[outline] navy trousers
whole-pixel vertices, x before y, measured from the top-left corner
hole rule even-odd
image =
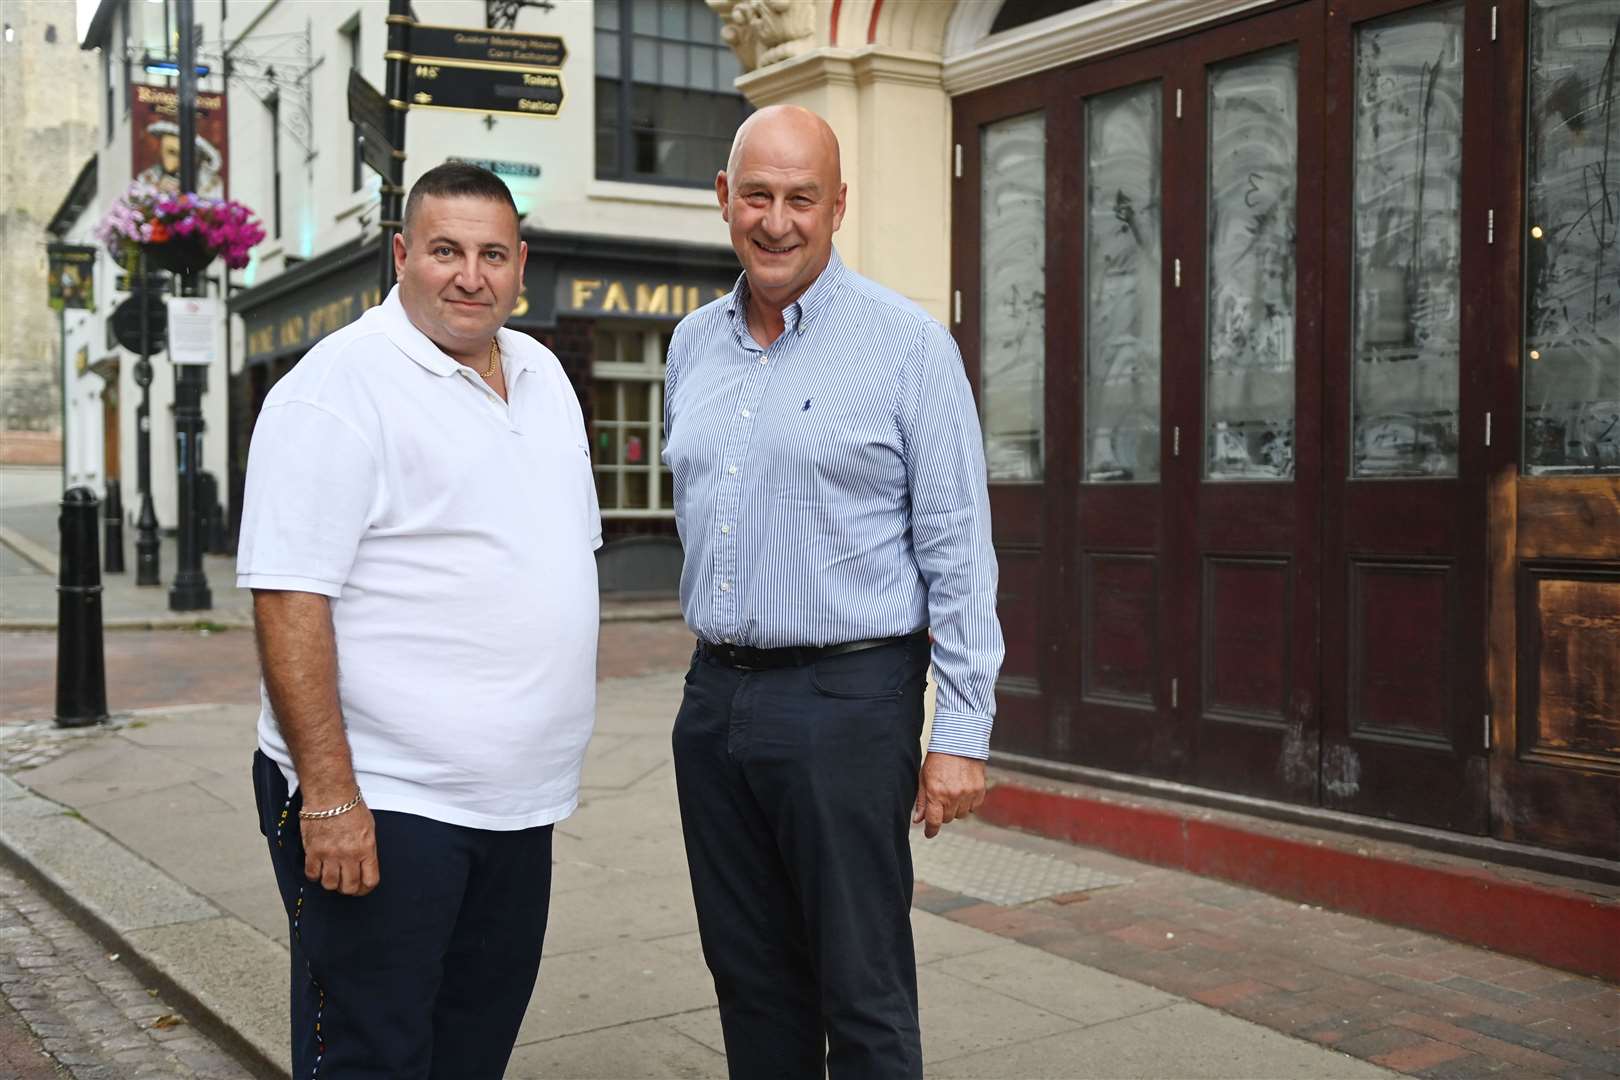
[[[256,752],[253,769],[257,805],[289,921],[292,974],[291,994],[293,1078],[396,1080],[498,1080],[503,1074],[536,980],[549,906],[552,826],[507,832],[471,829],[402,813],[374,810],[380,885],[365,897],[343,896],[306,879],[299,821],[300,795],[290,795],[278,766]]]
[[[928,645],[925,639],[836,656],[799,668],[743,672],[695,655],[672,737],[679,803],[703,951],[715,983],[730,1075],[737,1080],[816,1078],[920,1078],[922,1074],[915,960],[909,918],[913,879],[907,831],[918,783]]]

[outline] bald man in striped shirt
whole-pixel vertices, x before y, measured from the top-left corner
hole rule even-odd
[[[995,611],[996,579],[979,419],[959,354],[946,329],[911,302],[846,269],[831,244],[847,204],[836,137],[822,119],[798,107],[774,106],[755,113],[740,127],[716,193],[744,272],[732,293],[685,317],[668,347],[664,454],[674,473],[677,521],[686,554],[680,592],[686,621],[699,639],[672,737],[682,821],[704,953],[715,981],[731,1077],[922,1077],[915,962],[909,917],[913,881],[907,824],[921,823],[928,838],[982,802],[1002,639]],[[934,724],[923,756],[923,695],[931,658],[938,683]]]

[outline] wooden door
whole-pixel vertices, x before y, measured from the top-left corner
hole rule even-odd
[[[1062,341],[1073,313],[1046,303],[1052,252],[1049,240],[1058,211],[1050,197],[1061,160],[1048,152],[1055,117],[1037,79],[958,100],[954,118],[960,154],[952,209],[959,227],[953,255],[956,336],[980,405],[988,471],[994,547],[999,566],[998,609],[1007,650],[996,691],[998,706],[993,743],[997,751],[1040,755],[1048,752],[1055,646],[1062,638],[1052,591],[1065,570],[1055,553],[1061,549],[1061,513],[1053,513],[1053,494],[1073,483],[1057,444],[1063,426],[1053,421],[1049,390],[1051,374],[1064,379],[1060,365],[1049,365],[1052,341]]]
[[[1054,300],[1074,312],[1058,354],[1072,381],[1056,392],[1065,428],[1080,435],[1066,447],[1073,484],[1064,494],[1069,575],[1062,597],[1068,630],[1060,650],[1062,714],[1055,723],[1053,753],[1091,766],[1180,779],[1186,769],[1189,743],[1185,722],[1174,707],[1175,597],[1185,586],[1175,566],[1172,493],[1177,489],[1170,426],[1166,422],[1166,371],[1175,323],[1171,260],[1175,223],[1168,212],[1177,191],[1174,80],[1166,76],[1181,51],[1173,44],[1083,66],[1066,74],[1054,99],[1062,103],[1063,204],[1070,209],[1056,225],[1064,287],[1053,291]]]
[[[1211,30],[1187,40],[1177,79],[1181,101],[1174,209],[1181,224],[1173,258],[1180,259],[1173,334],[1180,346],[1168,357],[1176,575],[1176,654],[1172,704],[1189,718],[1192,740],[1190,778],[1200,784],[1257,796],[1306,802],[1316,801],[1319,753],[1317,628],[1321,463],[1322,42],[1323,6],[1308,2]]]
[[[1491,393],[1496,421],[1488,481],[1489,537],[1488,707],[1493,744],[1490,773],[1492,830],[1498,837],[1620,860],[1620,284],[1620,69],[1620,11],[1611,0],[1510,0],[1499,5],[1497,144],[1525,148],[1498,158],[1495,193],[1497,283],[1493,296],[1496,381]]]
[[[1333,808],[1471,833],[1486,832],[1487,777],[1483,693],[1483,498],[1486,374],[1493,337],[1488,320],[1490,275],[1489,185],[1476,180],[1491,171],[1490,16],[1484,6],[1463,1],[1363,0],[1336,8],[1328,15],[1326,132],[1337,154],[1323,184],[1328,205],[1342,209],[1328,217],[1325,310],[1326,422],[1324,433],[1323,744],[1322,804]]]

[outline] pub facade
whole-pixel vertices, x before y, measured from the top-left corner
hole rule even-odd
[[[953,329],[981,404],[1007,649],[993,746],[999,762],[1061,776],[1341,821],[1396,822],[1412,834],[1490,838],[1576,860],[1620,861],[1620,183],[1620,0],[938,0],[804,0],[770,25],[738,18],[731,39],[751,69],[738,83],[756,106],[786,100],[817,108],[840,132],[853,209],[840,245],[850,263],[925,304]],[[748,0],[709,0],[715,8],[749,11]]]

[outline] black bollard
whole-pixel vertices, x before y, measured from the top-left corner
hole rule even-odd
[[[201,505],[201,522],[204,552],[211,555],[228,555],[223,508],[219,500],[219,489],[217,477],[209,471],[202,471],[199,476],[199,497]]]
[[[106,689],[98,537],[98,499],[87,487],[75,487],[64,493],[59,520],[60,539],[59,608],[55,723],[61,727],[84,727],[107,719]]]
[[[105,536],[104,572],[110,574],[125,572],[123,545],[123,513],[121,499],[120,482],[116,479],[107,479],[106,484],[106,501],[104,514]]]

